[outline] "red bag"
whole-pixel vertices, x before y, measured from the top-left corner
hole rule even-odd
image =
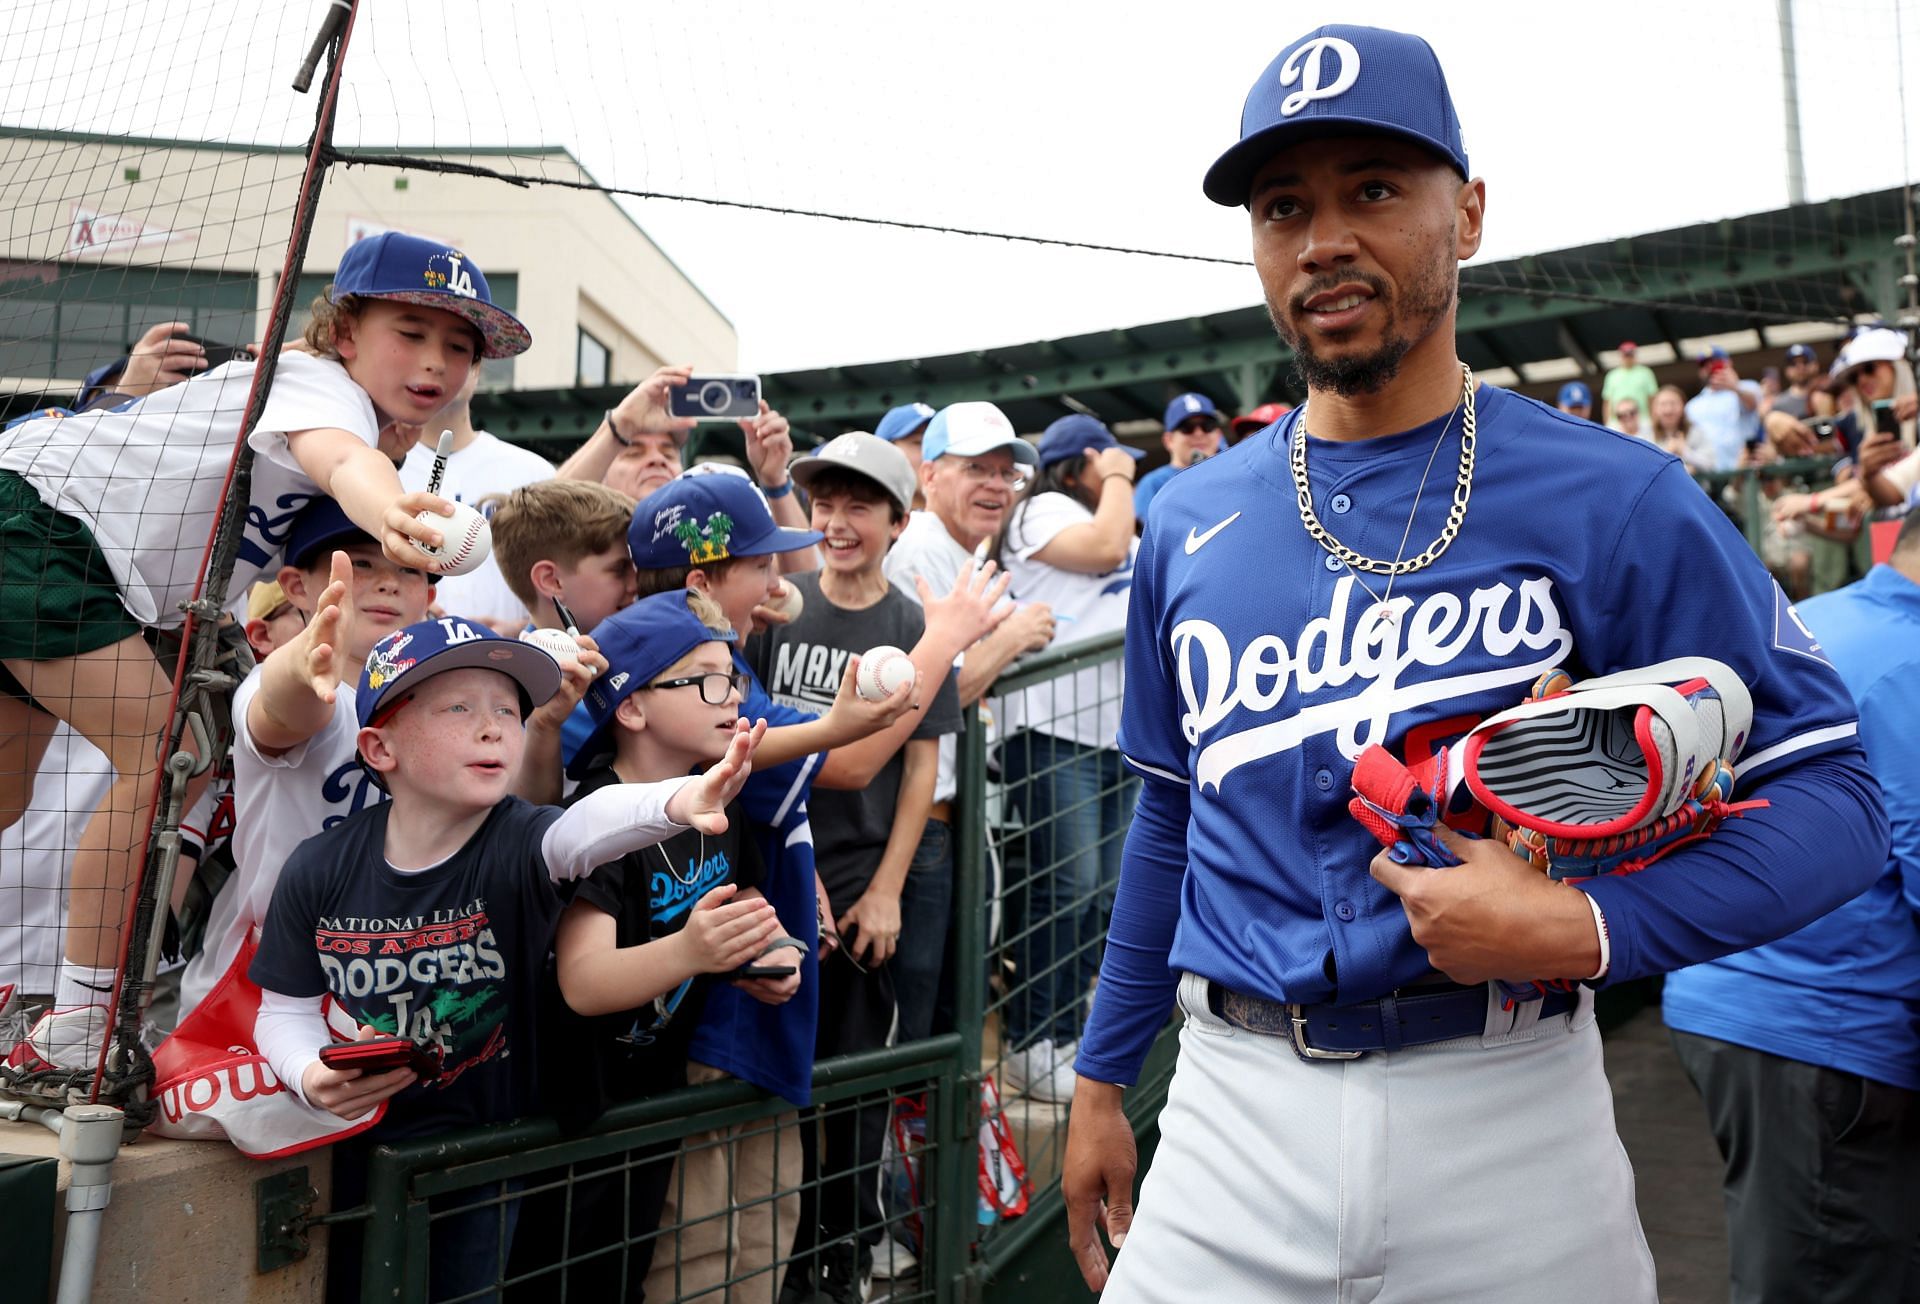
[[[256,948],[249,938],[224,976],[154,1053],[155,1083],[152,1092],[160,1108],[149,1130],[171,1139],[229,1140],[242,1152],[256,1158],[276,1158],[345,1139],[371,1128],[385,1116],[386,1102],[352,1122],[310,1105],[280,1082],[254,1043],[254,1027],[262,992],[246,975]],[[336,1041],[353,1040],[358,1031],[351,1017],[329,996],[323,999],[323,1014]]]

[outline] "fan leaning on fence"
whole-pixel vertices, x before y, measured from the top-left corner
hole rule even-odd
[[[11,1072],[92,1067],[105,1038],[126,893],[149,820],[157,759],[153,740],[167,724],[172,676],[149,647],[149,631],[179,626],[192,595],[238,439],[255,363],[227,364],[117,409],[25,422],[0,435],[0,659],[0,821],[18,819],[51,730],[32,723],[35,712],[58,717],[106,753],[118,773],[74,853],[64,954],[52,1006],[6,1061]],[[347,252],[306,336],[309,350],[283,355],[250,445],[256,454],[246,524],[224,604],[276,569],[290,524],[307,500],[328,494],[400,564],[431,570],[420,544],[437,545],[441,532],[414,519],[423,509],[449,515],[452,506],[434,495],[404,492],[394,466],[417,433],[461,388],[476,358],[515,356],[531,344],[526,328],[492,303],[484,275],[462,253],[433,242],[392,232],[361,241]]]

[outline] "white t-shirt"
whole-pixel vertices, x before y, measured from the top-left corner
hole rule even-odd
[[[974,556],[954,539],[933,511],[913,511],[899,539],[891,546],[883,565],[884,576],[916,603],[921,600],[913,577],[923,577],[936,597],[950,592],[956,580],[974,560]],[[950,801],[957,792],[957,734],[940,737],[934,802]],[[954,661],[956,675],[965,654]]]
[[[1130,542],[1125,562],[1103,575],[1080,574],[1032,559],[1067,528],[1093,521],[1095,514],[1068,494],[1051,491],[1035,497],[1017,509],[1004,552],[1012,579],[1010,595],[1021,603],[1047,603],[1057,621],[1050,649],[1125,629],[1137,544]],[[1120,719],[1123,666],[1116,660],[1023,691],[1008,702],[1007,730],[1025,727],[1087,746],[1114,748]]]
[[[112,570],[128,613],[143,624],[169,629],[183,622],[180,604],[191,599],[236,447],[255,363],[232,362],[117,409],[32,421],[0,434],[0,469],[13,471],[32,484],[45,504],[87,524]],[[378,421],[371,401],[337,362],[299,353],[282,354],[262,418],[249,441],[255,452],[247,524],[223,606],[276,570],[293,516],[320,490],[292,458],[286,432],[338,427],[377,447]]]
[[[554,467],[539,455],[480,431],[471,444],[449,455],[440,490],[441,496],[469,505],[490,494],[503,493],[554,477]],[[467,575],[439,577],[435,600],[445,612],[473,618],[519,622],[527,619],[526,609],[507,584],[494,556],[490,555],[478,568]],[[409,491],[426,490],[434,458],[432,449],[417,443],[408,453],[399,475],[403,485]]]
[[[232,846],[236,868],[233,876],[213,902],[202,949],[183,974],[181,1016],[202,1001],[233,962],[246,938],[263,923],[282,866],[297,846],[363,808],[388,799],[357,761],[355,690],[349,683],[340,684],[331,721],[307,741],[275,757],[262,754],[246,728],[247,712],[262,680],[258,667],[237,688],[233,701],[235,820]]]
[[[16,984],[21,991],[36,994],[52,993],[63,946],[67,877],[74,849],[115,774],[106,756],[62,723],[51,738],[33,785],[29,806],[17,822],[0,834],[0,984]]]

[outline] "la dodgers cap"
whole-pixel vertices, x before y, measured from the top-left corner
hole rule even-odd
[[[1578,381],[1569,381],[1560,388],[1556,401],[1559,406],[1592,406],[1592,392],[1585,383]]]
[[[640,500],[628,532],[629,550],[636,569],[655,570],[711,564],[732,557],[751,557],[796,550],[813,545],[823,537],[819,532],[777,526],[762,492],[743,474],[709,464],[708,468],[694,468]]]
[[[1093,417],[1073,412],[1056,420],[1043,431],[1037,445],[1038,466],[1045,467],[1079,456],[1087,449],[1098,451],[1119,446],[1137,461],[1144,456],[1144,450],[1122,445],[1104,423]]]
[[[1902,331],[1884,327],[1874,327],[1862,331],[1846,342],[1830,368],[1830,374],[1837,379],[1860,366],[1879,361],[1898,361],[1906,356],[1907,339]]]
[[[904,453],[875,435],[856,431],[841,434],[824,445],[816,452],[795,461],[789,469],[795,482],[811,494],[814,479],[825,469],[836,468],[854,473],[875,483],[905,512],[911,512],[916,486],[915,470]]]
[[[464,253],[440,243],[400,232],[390,231],[363,238],[347,248],[332,279],[332,295],[384,299],[440,309],[465,317],[481,332],[483,358],[514,357],[530,348],[531,334],[519,320],[492,303],[489,285],[482,271]]]
[[[1377,28],[1330,23],[1298,39],[1270,63],[1251,88],[1243,106],[1240,139],[1211,165],[1202,184],[1206,197],[1223,206],[1246,206],[1253,176],[1275,151],[1296,141],[1322,136],[1378,132],[1400,137],[1431,149],[1452,165],[1465,180],[1470,174],[1460,126],[1441,65],[1429,44],[1418,36]]]
[[[1702,364],[1715,361],[1729,361],[1729,354],[1725,348],[1717,345],[1703,350],[1696,355],[1696,362]]]
[[[1818,356],[1812,346],[1804,343],[1798,343],[1789,346],[1786,352],[1786,360],[1790,363],[1797,360],[1816,361]]]
[[[1285,403],[1269,403],[1258,406],[1244,415],[1233,418],[1230,424],[1231,431],[1237,437],[1242,437],[1274,423],[1289,413],[1293,409]]]
[[[1182,393],[1169,402],[1164,414],[1163,429],[1172,432],[1182,422],[1195,416],[1210,416],[1218,420],[1219,414],[1216,405],[1207,395],[1196,392]]]
[[[569,777],[581,778],[606,749],[606,737],[619,703],[706,641],[734,643],[735,633],[716,631],[690,610],[687,589],[676,589],[644,597],[608,617],[592,630],[592,636],[609,665],[607,672],[595,678],[582,701],[592,727],[567,768]]]
[[[1021,439],[1004,413],[994,404],[980,400],[953,404],[939,410],[931,420],[923,440],[922,453],[924,460],[932,461],[946,455],[975,456],[1004,448],[1011,452],[1015,462],[1029,466],[1037,465],[1037,453],[1032,445]]]
[[[873,433],[879,439],[891,443],[908,436],[929,422],[935,414],[935,409],[924,402],[915,401],[892,408],[884,415]]]
[[[514,679],[525,695],[529,709],[542,705],[558,690],[562,672],[553,657],[535,645],[500,636],[481,623],[457,617],[441,617],[412,624],[390,634],[375,644],[359,679],[355,705],[359,725],[364,729],[387,707],[434,675],[462,668],[480,668],[498,671]]]

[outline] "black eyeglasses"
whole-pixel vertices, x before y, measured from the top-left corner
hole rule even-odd
[[[1219,422],[1203,418],[1194,418],[1180,423],[1176,428],[1177,432],[1188,435],[1217,432],[1222,428]]]
[[[702,699],[706,704],[718,706],[727,704],[730,694],[736,692],[744,694],[745,674],[738,671],[726,672],[709,672],[642,685],[642,689],[668,689],[699,684]]]

